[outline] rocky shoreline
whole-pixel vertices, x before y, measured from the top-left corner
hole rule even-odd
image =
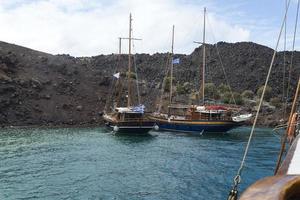
[[[101,115],[109,94],[112,76],[115,71],[125,71],[127,64],[127,55],[122,55],[119,64],[117,55],[102,55],[91,57],[80,57],[76,58],[68,55],[53,55],[0,41],[0,127],[19,126],[47,126],[51,127],[58,126],[86,126],[103,125]],[[218,46],[229,82],[235,92],[241,93],[245,90],[250,90],[255,93],[264,82],[273,50],[267,47],[249,42],[232,43],[219,42]],[[135,58],[139,76],[139,86],[141,90],[141,96],[149,111],[153,111],[164,74],[165,63],[168,55],[164,53],[157,53],[152,55],[144,54],[137,54]],[[202,49],[199,47],[189,55],[180,54],[176,55],[182,61],[174,70],[176,84],[183,84],[190,81],[197,86],[199,80],[198,71],[202,61],[201,54]],[[207,50],[207,80],[218,86],[225,81],[215,48],[216,45],[208,45]],[[276,58],[270,82],[273,97],[282,98],[283,62],[281,51]],[[266,108],[262,110],[262,115],[259,121],[259,126],[273,126],[279,123],[283,112],[281,108],[270,109]],[[291,88],[295,88],[296,83],[300,69],[300,52],[294,52],[294,67],[291,79]],[[288,58],[292,52],[287,52]]]

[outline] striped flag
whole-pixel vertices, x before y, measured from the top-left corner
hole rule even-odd
[[[144,113],[145,106],[143,105],[139,105],[134,107],[131,109],[135,112],[142,113]]]
[[[176,59],[173,59],[172,63],[175,64],[179,64],[180,63],[180,59],[178,58],[174,58]]]

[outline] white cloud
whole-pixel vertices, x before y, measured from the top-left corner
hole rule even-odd
[[[202,39],[202,12],[204,4],[208,6],[208,2],[192,3],[186,3],[175,0],[129,0],[107,1],[85,0],[33,0],[29,1],[13,0],[0,0],[0,40],[17,44],[43,51],[55,54],[62,53],[67,53],[76,56],[86,56],[113,53],[117,52],[118,44],[118,37],[128,35],[128,18],[129,12],[132,12],[134,20],[133,22],[134,36],[142,38],[143,40],[135,43],[136,51],[148,53],[163,52],[169,51],[171,39],[171,28],[174,23],[176,27],[175,50],[176,53],[191,53],[196,46],[192,41]],[[209,13],[209,20],[217,40],[233,42],[249,40],[250,35],[250,31],[237,25],[230,24],[215,13]],[[215,42],[210,35],[210,31],[208,26],[208,42],[214,43]],[[127,43],[123,42],[124,47],[123,51],[127,51]]]

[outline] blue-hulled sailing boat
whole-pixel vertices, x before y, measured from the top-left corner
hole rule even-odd
[[[172,98],[173,84],[173,66],[179,62],[178,58],[174,59],[173,46],[174,48],[174,25],[172,32],[172,44],[170,64],[170,84],[168,112],[164,114],[161,110],[161,103],[158,107],[158,109],[155,113],[151,114],[150,119],[155,120],[155,129],[158,130],[168,131],[185,132],[193,132],[197,133],[210,132],[226,132],[236,127],[243,125],[243,123],[251,118],[252,114],[235,115],[236,110],[232,107],[216,105],[205,105],[205,95],[204,91],[205,81],[205,63],[206,59],[205,54],[205,22],[206,8],[204,8],[204,26],[202,48],[203,46],[203,55],[202,78],[202,87],[200,88],[199,95],[202,94],[202,105],[183,105],[173,104]]]

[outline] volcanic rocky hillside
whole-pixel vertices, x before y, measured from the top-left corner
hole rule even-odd
[[[68,55],[53,55],[6,43],[0,41],[0,126],[13,125],[76,125],[101,123],[101,114],[111,89],[112,74],[117,70],[126,72],[127,56],[123,54],[119,63],[117,55],[103,55],[92,57],[85,57],[75,58]],[[232,44],[220,42],[218,46],[229,82],[234,91],[242,92],[247,89],[255,91],[264,83],[273,52],[271,48],[248,42],[244,42]],[[158,89],[164,76],[167,54],[158,53],[153,55],[143,54],[137,54],[135,57],[138,70],[142,98],[149,109],[153,110],[155,101],[159,93]],[[200,46],[191,55],[175,55],[181,59],[180,65],[175,65],[174,73],[176,80],[180,83],[188,82],[199,83],[199,67],[202,63],[202,50]],[[225,81],[215,45],[208,45],[207,50],[207,76],[208,82],[214,82],[217,86]],[[269,85],[273,88],[273,96],[280,96],[282,92],[283,52],[279,52],[276,58]],[[299,74],[300,54],[295,52],[294,64],[295,68],[292,72],[292,88],[294,88]],[[292,52],[287,52],[289,58]]]

